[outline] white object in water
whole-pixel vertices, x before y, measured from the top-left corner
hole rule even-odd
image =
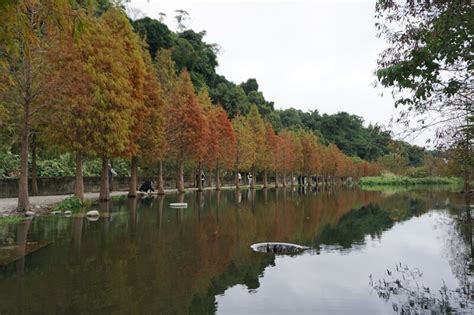
[[[187,208],[188,204],[186,203],[170,203],[170,207],[175,208]]]
[[[86,216],[91,217],[95,217],[99,216],[99,211],[95,210],[90,210],[92,211],[88,211],[86,214]]]
[[[250,246],[252,250],[253,250],[257,252],[267,252],[267,249],[275,249],[275,246],[281,248],[283,252],[294,252],[294,253],[309,249],[309,247],[290,243],[276,242],[267,242],[263,243],[257,243]],[[294,250],[288,250],[288,248],[292,248]]]
[[[92,222],[97,221],[99,220],[99,216],[86,216],[86,218],[87,220]]]

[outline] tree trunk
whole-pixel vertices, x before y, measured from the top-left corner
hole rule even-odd
[[[163,173],[163,163],[161,159],[159,162],[159,172],[157,181],[158,185],[157,190],[158,195],[164,195],[164,190]]]
[[[128,197],[133,198],[137,197],[136,196],[137,188],[137,165],[138,163],[137,158],[136,156],[132,156],[131,161],[131,174],[129,184],[129,188]]]
[[[312,177],[311,176],[307,176],[307,180],[308,178],[307,182],[307,186],[310,187],[311,187],[312,183]]]
[[[219,171],[219,163],[217,160],[216,167],[216,187],[215,189],[219,191],[221,188],[220,176]]]
[[[275,172],[275,187],[278,188],[279,186],[278,174],[279,173]]]
[[[282,186],[285,187],[287,187],[287,177],[286,173],[287,172],[283,173],[283,178],[282,182],[283,182]]]
[[[291,187],[294,187],[294,175],[295,174],[291,173]]]
[[[266,168],[264,171],[263,188],[268,188],[267,175],[267,173]]]
[[[16,261],[16,270],[18,275],[20,276],[24,275],[25,266],[25,262],[27,251],[26,253],[27,237],[28,233],[32,220],[26,220],[19,223],[17,228],[16,241],[16,247],[15,254],[21,258]]]
[[[81,255],[80,254],[81,245],[82,241],[83,223],[84,217],[80,216],[72,218],[72,237],[74,250],[77,256]]]
[[[468,104],[466,107],[467,116],[466,114],[466,124],[465,128],[466,132],[465,139],[464,157],[462,162],[463,164],[464,172],[464,191],[468,194],[471,188],[470,185],[471,170],[472,166],[471,157],[472,152],[471,147],[471,133],[470,133],[472,126],[471,122],[472,116],[472,104]]]
[[[178,192],[183,193],[184,193],[185,189],[184,191],[184,165],[183,161],[178,161],[178,169],[177,184],[177,188]]]
[[[101,182],[99,200],[102,201],[106,201],[110,200],[110,195],[109,178],[108,159],[104,158],[102,158],[102,159]]]
[[[18,196],[18,204],[17,211],[21,212],[30,210],[31,206],[29,201],[28,182],[28,168],[29,132],[29,124],[28,120],[29,116],[28,110],[29,106],[27,105],[25,109],[24,120],[23,125],[21,146],[20,165],[19,185]]]
[[[210,166],[208,169],[207,182],[207,187],[212,187],[212,174]]]
[[[200,161],[198,164],[198,168],[197,185],[197,191],[201,191],[203,190],[202,175],[202,165]]]
[[[130,213],[130,229],[132,237],[133,239],[136,235],[137,227],[137,198],[130,198],[128,201],[128,206]]]
[[[37,171],[37,163],[36,144],[36,136],[34,133],[32,136],[31,152],[32,156],[31,182],[32,186],[32,195],[34,196],[38,195]]]
[[[83,173],[82,168],[83,164],[82,160],[82,156],[80,152],[77,152],[75,158],[75,188],[74,193],[76,197],[82,201],[84,200],[84,190]]]

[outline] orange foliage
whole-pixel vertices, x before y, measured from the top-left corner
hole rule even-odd
[[[172,92],[172,96],[168,110],[168,118],[166,124],[166,132],[170,148],[170,155],[179,161],[190,160],[196,160],[200,158],[205,149],[207,137],[207,124],[202,107],[200,106],[196,95],[188,72],[183,70],[178,80],[177,85]]]
[[[212,163],[211,167],[222,165],[228,169],[232,168],[236,149],[236,138],[231,124],[228,118],[227,114],[221,106],[218,106],[211,109],[208,113],[210,135],[207,148],[206,160]]]

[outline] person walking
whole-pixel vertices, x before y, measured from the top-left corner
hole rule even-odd
[[[247,178],[248,178],[248,182],[249,186],[252,186],[253,178],[252,174],[250,173],[248,173]]]
[[[204,187],[206,177],[205,179],[205,175],[204,172],[202,169],[200,177],[201,179],[202,187]]]
[[[108,164],[108,173],[109,187],[109,191],[112,192],[113,190],[113,176],[115,176],[117,175],[116,171],[112,168],[110,161]]]

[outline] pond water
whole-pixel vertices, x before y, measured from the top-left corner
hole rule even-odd
[[[38,217],[15,225],[0,225],[0,314],[82,314],[86,313],[133,314],[386,314],[431,310],[435,312],[449,311],[469,313],[473,311],[472,272],[472,228],[468,211],[460,194],[441,190],[422,190],[391,192],[363,191],[358,189],[319,191],[301,191],[286,189],[271,189],[254,191],[209,191],[151,198],[118,200],[91,207],[102,212],[98,221],[90,220],[82,215]],[[263,242],[285,242],[311,247],[296,254],[263,253],[252,251],[250,245]],[[169,203],[188,202],[187,209],[171,208]]]

